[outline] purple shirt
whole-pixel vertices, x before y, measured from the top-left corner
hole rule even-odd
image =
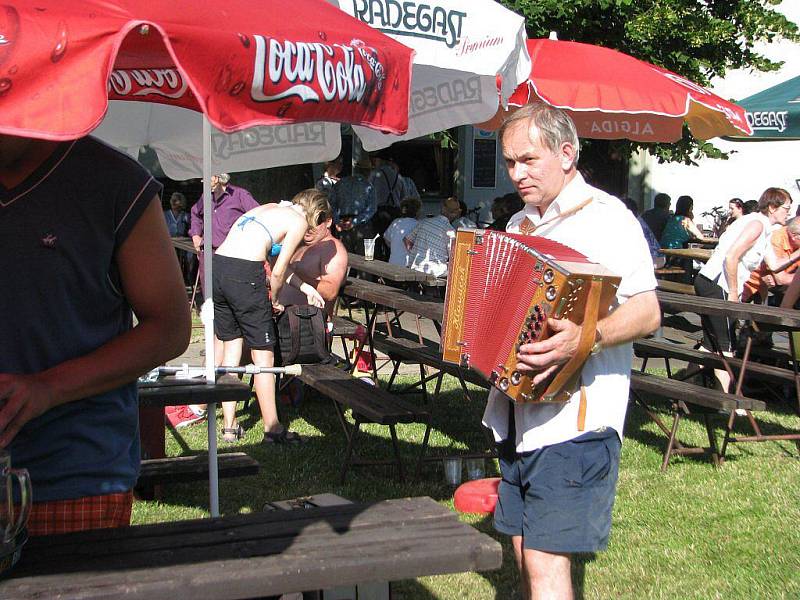
[[[217,198],[212,199],[213,212],[212,227],[212,250],[222,244],[232,226],[239,217],[259,205],[249,192],[242,188],[228,184],[222,194]],[[191,226],[189,232],[190,236],[203,235],[203,201],[202,196],[194,205],[191,210]]]

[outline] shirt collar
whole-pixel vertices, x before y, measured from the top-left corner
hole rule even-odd
[[[589,186],[579,172],[576,172],[574,177],[567,183],[555,199],[548,207],[544,214],[540,215],[537,207],[527,204],[523,207],[523,213],[532,223],[537,224],[543,221],[553,219],[562,213],[571,209],[587,199],[591,194]]]

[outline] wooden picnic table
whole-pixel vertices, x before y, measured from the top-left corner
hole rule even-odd
[[[230,600],[312,590],[377,581],[399,580],[446,573],[495,570],[502,566],[501,544],[458,520],[456,514],[426,497],[384,501],[372,504],[346,504],[285,511],[279,510],[231,516],[32,538],[23,549],[21,561],[0,584],[0,599],[31,600],[57,596],[62,600],[85,600],[115,598],[150,600],[184,598],[196,600]]]
[[[713,250],[708,248],[685,248],[669,249],[661,248],[660,252],[669,257],[684,258],[694,260],[700,262],[707,262],[713,253]]]
[[[246,401],[250,396],[250,387],[243,383],[206,384],[205,380],[183,380],[172,377],[165,377],[152,382],[138,382],[141,428],[140,433],[145,458],[157,459],[164,456],[164,407],[191,404],[208,404],[208,415],[214,414],[216,403],[223,401]],[[212,515],[218,512],[218,462],[215,420],[212,416],[209,420],[208,447],[209,502]]]
[[[340,293],[346,296],[358,299],[372,304],[378,307],[383,307],[410,313],[439,323],[443,320],[444,304],[441,299],[433,299],[378,283],[366,281],[352,277],[348,277]]]
[[[792,332],[800,331],[800,311],[758,304],[744,303],[677,293],[664,292],[660,290],[656,293],[663,311],[671,313],[689,312],[703,316],[721,316],[748,321],[757,329],[765,328],[771,331],[783,331],[789,333],[790,355],[795,392],[800,399],[800,372],[795,358],[797,355]],[[774,440],[800,440],[800,433],[764,435],[752,415],[747,410],[747,417],[756,435],[751,436],[733,436],[733,423],[735,415],[731,412],[721,452],[721,456],[725,456],[725,448],[729,442],[758,442]],[[735,385],[734,394],[741,395],[752,351],[752,337],[748,336],[740,364],[732,365],[730,358],[721,353],[716,353],[726,370],[732,375],[738,368],[738,378],[733,378]]]
[[[348,254],[348,267],[361,273],[370,274],[385,280],[400,283],[413,282],[431,286],[441,285],[446,279],[437,277],[406,267],[389,263],[385,261],[375,259],[371,260],[366,260],[363,256],[350,252]]]
[[[198,252],[193,243],[191,238],[187,237],[170,237],[172,244],[175,248],[197,255]]]

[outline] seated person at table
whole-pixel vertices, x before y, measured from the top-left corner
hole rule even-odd
[[[345,278],[348,264],[347,252],[342,243],[331,234],[332,219],[330,204],[319,199],[320,211],[318,219],[320,223],[306,232],[302,244],[291,258],[287,271],[287,277],[292,283],[281,287],[279,302],[282,306],[308,304],[307,294],[299,289],[302,284],[306,284],[314,288],[324,300],[327,313],[332,316],[334,304]]]
[[[628,209],[635,215],[647,242],[651,257],[655,268],[659,268],[663,267],[666,261],[665,256],[661,253],[659,244],[655,236],[646,222],[638,214],[638,207],[634,201],[628,197],[621,199]]]
[[[189,343],[190,314],[178,265],[167,231],[159,197],[161,185],[134,160],[91,137],[68,142],[53,142],[0,135],[0,234],[4,241],[0,254],[0,337],[5,342],[0,347],[0,446],[10,453],[14,466],[30,471],[34,501],[27,527],[31,536],[128,525],[140,458],[136,377],[182,353]]]
[[[742,301],[766,302],[770,288],[779,288],[773,290],[776,306],[782,299],[784,290],[791,282],[798,267],[797,262],[775,273],[767,266],[766,262],[762,262],[757,269],[752,272],[745,285],[742,297]],[[779,267],[792,260],[793,256],[800,250],[800,219],[792,218],[786,225],[773,230],[767,252],[774,262]]]
[[[669,195],[665,193],[658,193],[654,198],[654,204],[653,208],[646,210],[641,216],[643,220],[648,226],[658,240],[660,240],[667,222],[672,215],[670,208],[671,204],[671,199]]]
[[[689,196],[680,196],[677,201],[675,212],[667,221],[662,235],[660,239],[660,244],[662,248],[667,248],[672,249],[685,247],[685,244],[691,239],[704,240],[703,235],[693,221],[693,199]]]
[[[449,221],[461,211],[456,199],[452,197],[442,200],[441,214],[422,220],[412,232],[403,239],[409,252],[410,268],[439,277],[447,276],[449,255],[450,233],[455,231]]]
[[[367,177],[371,170],[372,165],[368,157],[362,156],[353,167],[353,174],[338,181],[332,188],[329,194],[330,203],[333,213],[333,221],[336,234],[349,252],[364,255],[364,239],[373,237],[379,231],[374,231],[373,217],[376,215],[377,205],[375,190]]]
[[[416,227],[419,223],[418,214],[421,208],[421,201],[417,198],[406,198],[401,202],[400,209],[401,216],[394,220],[383,234],[384,241],[388,244],[390,253],[389,259],[389,263],[406,267],[409,266],[409,255],[404,240]]]
[[[697,295],[701,297],[723,299],[733,302],[740,302],[745,282],[764,259],[772,269],[776,267],[772,258],[767,254],[772,226],[784,224],[791,207],[791,197],[787,191],[779,188],[767,188],[759,200],[759,211],[744,216],[733,222],[719,239],[719,243],[708,261],[695,278],[694,285]],[[727,356],[732,356],[734,348],[733,321],[723,316],[702,315],[701,319],[703,328],[703,349],[707,351],[717,351]],[[726,370],[714,370],[723,391],[729,391],[730,377]]]
[[[214,327],[216,336],[223,342],[223,366],[239,366],[245,339],[250,347],[254,365],[271,368],[274,363],[273,349],[276,341],[276,332],[272,314],[273,308],[279,312],[284,310],[278,299],[285,282],[298,288],[305,294],[309,304],[322,307],[325,301],[312,286],[289,277],[288,267],[291,258],[309,230],[317,226],[327,204],[325,193],[311,189],[299,193],[293,200],[293,206],[267,204],[250,210],[236,221],[222,244],[217,249],[213,274]],[[289,432],[279,423],[275,406],[275,380],[273,374],[261,373],[254,376],[254,387],[262,414],[265,443],[299,441],[299,435]],[[223,442],[234,442],[243,436],[243,429],[235,420],[235,402],[223,402]],[[274,244],[281,244],[280,252],[272,268],[268,287],[263,265]],[[268,288],[272,294],[272,307],[267,294]]]
[[[516,194],[511,193],[495,198],[492,202],[491,213],[493,221],[487,228],[491,230],[504,231],[511,216],[521,209],[522,204]]]
[[[458,216],[451,220],[451,224],[455,229],[464,228],[474,228],[477,226],[475,222],[470,219],[467,215],[468,210],[464,201],[457,199],[460,209]]]

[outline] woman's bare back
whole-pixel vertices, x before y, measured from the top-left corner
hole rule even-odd
[[[281,206],[277,204],[267,204],[252,209],[240,217],[232,226],[225,240],[217,250],[217,254],[230,257],[254,261],[265,261],[273,244],[281,244],[289,231],[294,229],[305,232],[307,224],[302,210],[295,206]]]

